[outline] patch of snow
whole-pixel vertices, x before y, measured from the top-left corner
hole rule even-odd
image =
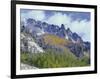
[[[34,50],[38,50],[40,52],[44,52],[42,48],[40,47],[39,46],[39,45],[32,41],[29,41],[28,43],[29,47],[33,50],[34,48]]]
[[[27,53],[27,51],[33,53],[37,53],[44,52],[42,48],[36,43],[34,41],[32,37],[28,35],[22,34],[21,35],[21,47],[22,51],[26,51]],[[25,44],[26,44],[26,45],[25,46]]]
[[[65,39],[68,39],[68,36],[66,35]]]

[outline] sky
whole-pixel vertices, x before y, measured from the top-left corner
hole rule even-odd
[[[84,41],[90,41],[90,33],[91,29],[90,31],[91,25],[90,21],[91,23],[90,12],[82,12],[68,11],[59,11],[45,10],[41,10],[27,9],[22,9],[20,10],[21,16],[21,21],[24,21],[28,18],[32,18],[36,20],[40,20],[40,21],[49,23],[50,24],[54,24],[59,26],[60,28],[61,24],[64,24],[66,29],[69,28],[70,28],[72,32],[76,32],[79,36],[81,36]]]

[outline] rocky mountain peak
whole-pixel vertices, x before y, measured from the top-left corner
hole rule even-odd
[[[45,22],[42,22],[42,21],[37,21],[31,18],[28,18],[25,23],[28,23],[26,24],[27,25],[27,27],[29,30],[32,30],[32,33],[37,32],[36,29],[38,29],[44,31],[44,33],[41,33],[44,34],[44,33],[53,34],[65,39],[68,39],[71,40],[72,42],[76,43],[76,42],[80,42],[80,43],[84,41],[82,39],[81,36],[79,36],[76,32],[72,32],[71,29],[69,27],[66,29],[64,24],[61,24],[61,27],[53,24],[49,24]],[[32,34],[33,36],[34,34]],[[36,28],[34,29],[34,28]],[[24,25],[24,24],[23,24]],[[36,34],[36,33],[35,34]],[[41,34],[40,35],[41,35]]]
[[[25,21],[27,22],[23,22],[21,25],[22,25],[21,28],[21,32],[24,32],[31,35],[32,37],[33,38],[37,40],[39,37],[44,37],[45,34],[48,34],[50,36],[50,35],[54,35],[55,37],[52,38],[55,38],[56,36],[59,38],[57,39],[56,38],[56,43],[58,43],[59,41],[57,42],[57,40],[61,40],[60,39],[60,38],[64,40],[70,41],[71,43],[66,46],[66,42],[64,46],[66,48],[67,48],[78,57],[79,57],[83,56],[83,52],[86,51],[90,51],[90,42],[86,42],[82,40],[81,36],[79,36],[76,32],[72,32],[70,28],[68,28],[66,29],[64,24],[61,24],[61,27],[53,24],[49,24],[45,22],[39,21],[37,21],[31,18],[30,18]],[[37,42],[35,43],[37,43],[41,46],[44,46],[41,48],[45,47],[46,49],[46,47],[54,49],[54,46],[49,47],[51,46],[47,45],[50,43],[48,42],[48,44],[46,45],[44,45],[44,42],[42,38]],[[50,42],[51,40],[55,40],[55,39],[51,39],[51,37],[50,38]],[[27,23],[26,26],[23,23]],[[46,40],[48,41],[49,40],[48,37]],[[55,48],[57,47],[56,45]],[[41,42],[42,40],[42,44]],[[29,43],[30,45],[30,42]]]
[[[28,19],[27,20],[28,25],[29,24],[32,24],[37,21],[33,20],[35,19],[30,18]]]
[[[72,33],[70,29],[71,28],[67,28],[66,32],[68,33]]]
[[[61,29],[64,30],[65,30],[65,28],[64,24],[61,24]]]

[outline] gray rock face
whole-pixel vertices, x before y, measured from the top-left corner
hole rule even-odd
[[[43,49],[38,46],[34,41],[31,36],[26,35],[28,34],[24,35],[26,34],[21,34],[21,45],[20,43],[21,47],[21,51],[23,52],[27,52],[34,53],[44,52]]]
[[[74,43],[76,44],[70,44],[67,46],[70,50],[73,54],[74,52],[74,55],[78,56],[76,57],[81,57],[85,54],[83,54],[84,50],[83,51],[83,46],[80,44]]]
[[[90,45],[91,47],[90,42],[84,42],[83,45],[84,45],[84,49],[85,51],[89,51],[90,53]]]

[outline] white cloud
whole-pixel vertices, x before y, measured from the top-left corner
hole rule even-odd
[[[47,23],[52,24],[53,24],[61,26],[61,24],[69,24],[71,20],[71,18],[65,14],[60,13],[56,13],[56,11],[53,16],[52,16],[47,20],[46,21]],[[67,28],[67,27],[66,26],[66,28]]]
[[[87,21],[87,20],[81,20],[81,21],[76,20],[76,21],[71,22],[71,27],[70,27],[72,31],[78,33],[83,38],[83,40],[85,40],[85,41],[90,41],[90,32],[91,30],[90,30],[90,26],[91,26],[90,21]],[[82,34],[83,34],[83,35]],[[82,35],[82,36],[81,35]]]
[[[36,20],[43,20],[45,17],[44,11],[40,11],[36,10],[38,11],[30,11],[26,13],[22,13],[21,18],[23,20],[27,19],[28,18],[32,18]]]

